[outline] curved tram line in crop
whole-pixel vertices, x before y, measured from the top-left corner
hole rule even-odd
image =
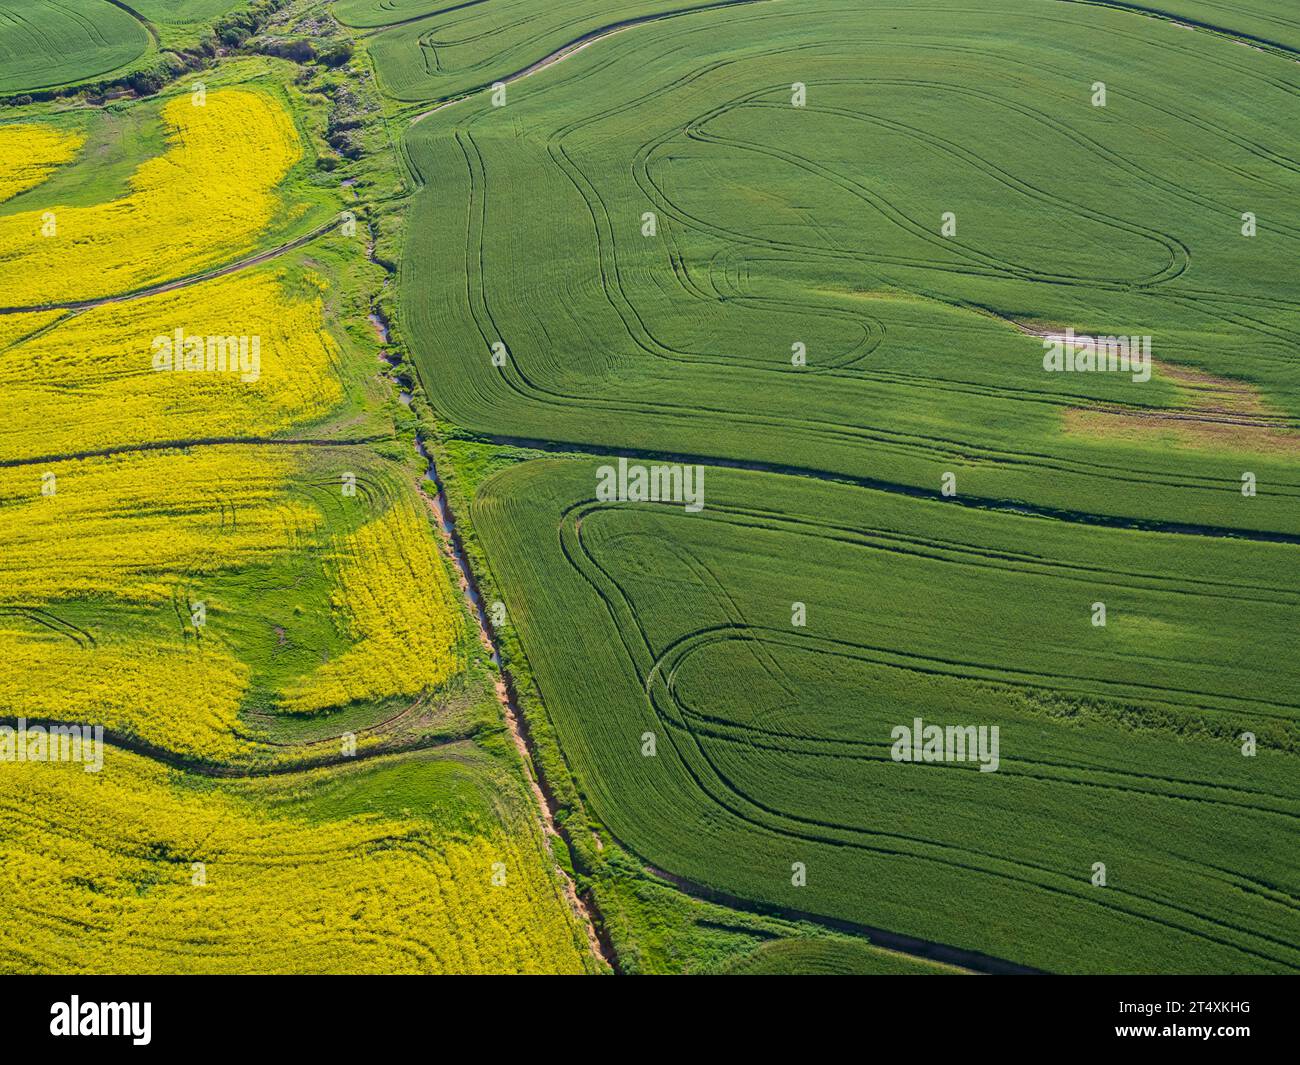
[[[1090,479],[1179,488],[1215,488],[1213,479],[1189,473],[1176,474],[1090,456],[1086,463],[1061,454],[1003,450],[969,440],[901,433],[878,425],[848,426],[841,422],[777,416],[734,407],[712,405],[701,397],[688,406],[557,389],[531,374],[518,358],[494,369],[490,381],[525,403],[579,414],[600,411],[614,415],[665,419],[713,417],[760,432],[777,428],[833,442],[871,447],[873,452],[945,462],[964,457],[1047,473],[1066,473]],[[620,316],[633,347],[653,357],[687,364],[735,367],[735,358],[676,349],[662,343],[648,329],[624,283],[609,210],[593,180],[573,161],[563,142],[584,128],[649,100],[647,96],[590,117],[551,136],[547,146],[552,159],[587,202],[607,302]],[[644,145],[638,150],[632,171],[654,204],[677,224],[777,255],[886,265],[895,260],[866,252],[835,252],[804,244],[775,243],[718,227],[679,208],[653,180],[649,161],[677,136],[774,153],[807,169],[814,165],[786,151],[727,140],[703,132],[709,121],[771,93],[770,87],[735,99]],[[902,375],[877,367],[871,358],[885,337],[886,324],[873,316],[741,294],[703,293],[674,267],[686,297],[707,302],[808,311],[858,320],[864,337],[859,347],[812,371],[815,376],[856,380],[864,370],[874,379],[893,381],[929,393],[935,389],[993,395],[1006,391],[924,380],[905,381]],[[508,334],[493,311],[482,265],[489,260],[486,231],[489,185],[473,128],[480,115],[453,133],[464,158],[471,189],[465,265],[469,275],[470,309],[485,349],[501,339],[511,351]],[[1044,275],[971,249],[976,258],[965,267],[937,260],[916,260],[904,265],[1102,290],[1157,289],[1183,272],[1189,252],[1175,238],[1126,223],[1116,215],[1096,214],[1098,221],[1164,244],[1169,257],[1168,267],[1145,278],[1092,278],[1068,274]],[[1300,340],[1300,332],[1280,332],[1241,313],[1211,308],[1207,301],[1228,299],[1227,293],[1203,293],[1197,308],[1228,323],[1292,344]],[[1022,388],[1016,398],[1063,411],[1080,403],[1079,397]],[[1042,111],[1009,105],[1069,137],[1096,145]],[[745,372],[777,382],[790,371],[746,364]],[[955,86],[939,87],[1003,104],[995,95]],[[1300,484],[1279,483],[1275,491],[1300,499]],[[849,181],[849,192],[869,198],[869,191]],[[932,82],[881,81],[881,84],[932,86]],[[870,117],[840,110],[828,112],[865,121]],[[937,239],[908,223],[920,235],[937,246]],[[1189,300],[1182,294],[1169,297],[1175,305]],[[874,206],[887,213],[890,209],[883,201]],[[1300,308],[1299,300],[1285,305],[1286,309]],[[842,84],[868,84],[858,78]]]
[[[835,820],[814,820],[785,811],[736,785],[717,763],[711,745],[734,744],[786,754],[799,750],[817,757],[881,760],[889,743],[859,743],[827,737],[801,737],[721,720],[692,709],[676,683],[678,670],[689,657],[708,647],[735,640],[745,645],[762,664],[767,648],[786,646],[909,670],[997,680],[1002,684],[1068,693],[1070,678],[987,670],[977,664],[928,660],[883,648],[838,643],[813,636],[749,625],[737,615],[729,625],[688,633],[657,656],[630,596],[583,542],[582,524],[591,515],[616,508],[590,499],[570,505],[564,512],[559,531],[565,557],[596,593],[623,637],[628,665],[637,672],[651,707],[700,795],[734,818],[789,839],[830,844],[962,870],[1068,898],[1072,906],[1099,907],[1170,927],[1272,963],[1279,959],[1267,947],[1293,948],[1292,942],[1131,887],[1111,887],[1104,893],[1052,867],[915,836],[904,836]],[[1291,822],[1300,821],[1300,812],[1251,803],[1249,793],[1231,789],[1227,798],[1213,781],[1172,781],[1108,769],[1118,783],[1083,781],[1059,773],[1066,766],[1034,759],[1017,759],[1016,772],[1067,787],[1136,791],[1178,803],[1193,801],[1230,806]],[[705,563],[676,542],[671,550],[729,615],[735,613],[724,588]],[[1300,899],[1224,871],[1244,891],[1253,892],[1300,915]],[[1300,706],[1284,707],[1240,697],[1232,703],[1287,721]],[[710,506],[706,519],[728,522],[744,516],[727,507]],[[798,519],[803,535],[820,535],[833,531],[811,519]],[[780,684],[779,671],[766,664],[768,678]]]

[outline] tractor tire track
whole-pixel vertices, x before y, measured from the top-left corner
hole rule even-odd
[[[55,302],[26,306],[0,307],[0,315],[47,312],[57,310],[79,312],[103,306],[132,301],[185,288],[258,265],[306,245],[342,224],[342,220],[337,218],[303,235],[277,246],[211,270],[125,293],[81,301]]]

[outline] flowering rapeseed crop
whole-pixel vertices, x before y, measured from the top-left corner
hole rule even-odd
[[[460,667],[458,648],[464,633],[463,617],[453,595],[448,577],[433,545],[426,518],[404,500],[392,504],[386,513],[346,539],[335,553],[338,588],[333,597],[335,608],[356,642],[345,655],[326,663],[284,695],[284,707],[294,712],[312,712],[358,700],[418,694],[445,680]]]
[[[0,427],[0,453],[24,457],[162,441],[267,436],[296,423],[324,415],[342,398],[342,388],[332,370],[339,357],[338,345],[322,325],[322,300],[317,292],[302,297],[288,291],[281,271],[265,269],[245,271],[160,295],[96,307],[13,346],[0,364],[0,389],[8,398],[9,413]],[[188,347],[193,340],[203,346],[202,357],[187,367],[172,356],[178,329]],[[0,316],[0,342],[9,318],[33,319],[14,329],[30,333],[42,323],[35,315]],[[219,366],[216,356],[239,351],[243,343],[245,370],[235,355]],[[208,347],[214,356],[209,370]]]
[[[176,98],[162,109],[169,132],[167,152],[142,164],[131,178],[131,192],[119,199],[90,206],[66,206],[53,202],[32,210],[0,218],[0,285],[7,306],[27,306],[129,292],[160,280],[189,275],[248,250],[272,219],[278,205],[274,190],[301,155],[301,145],[291,120],[280,105],[261,93],[247,90],[225,90],[207,95],[205,106],[193,106],[189,98]]]
[[[529,834],[448,835],[422,819],[369,815],[322,821],[277,816],[223,789],[188,789],[171,771],[122,750],[109,749],[100,773],[86,773],[77,764],[0,763],[0,921],[7,931],[0,948],[3,971],[112,972],[578,972],[582,966],[570,918]]]
[[[0,158],[5,161],[0,173],[0,201],[6,200],[41,183],[57,167],[71,160],[84,142],[82,135],[58,130],[48,126],[28,124],[0,125]]]

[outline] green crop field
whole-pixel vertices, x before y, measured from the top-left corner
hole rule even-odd
[[[127,12],[103,0],[17,0],[0,4],[0,93],[13,93],[57,86],[102,75],[126,66],[143,55],[150,46],[150,37],[144,26]]]
[[[895,14],[896,31],[868,38],[852,5],[820,4],[818,17],[792,18],[779,1],[738,12],[702,13],[621,33],[516,86],[505,108],[481,96],[423,119],[406,138],[421,179],[403,272],[412,341],[442,411],[461,425],[498,435],[644,448],[826,471],[938,490],[943,472],[954,472],[960,495],[1131,518],[1296,533],[1295,438],[1269,439],[1265,425],[1286,429],[1300,411],[1300,393],[1288,347],[1297,337],[1297,301],[1284,263],[1297,255],[1297,162],[1277,135],[1282,114],[1295,114],[1293,64],[1162,23],[1083,6],[1023,20],[1021,40],[964,45],[960,15],[938,22],[920,7]],[[1187,404],[1173,378],[1043,372],[1043,344],[1015,326],[1153,335],[1153,359],[1246,381],[1267,397],[1263,446],[1246,467],[1234,448],[1170,448],[1163,424],[1141,433],[1143,412]],[[1213,70],[1251,86],[1250,93],[1205,92],[1195,112],[1137,60],[1153,46],[1165,61],[1160,78]],[[1064,432],[1070,411],[1104,404],[1136,409],[1125,433]],[[1236,491],[1244,468],[1270,487],[1248,502]],[[1241,238],[1239,212],[1250,209],[1262,220],[1258,238]],[[1090,84],[1110,81],[1109,106],[1090,106]],[[806,81],[808,106],[790,107],[790,84]],[[1087,54],[1086,34],[1105,32],[1106,53]],[[556,314],[538,314],[540,294],[560,293]],[[943,213],[956,215],[957,236],[940,236]],[[978,121],[982,136],[968,148],[961,131]],[[792,345],[806,346],[807,366],[791,366]],[[488,358],[494,342],[510,352],[504,367]],[[656,215],[657,235],[642,237],[644,213]]]
[[[538,461],[496,475],[480,489],[474,513],[580,786],[614,833],[652,864],[719,890],[961,946],[1056,971],[1280,971],[1296,967],[1295,846],[1296,667],[1289,650],[1300,585],[1286,547],[1079,526],[1040,518],[985,514],[881,492],[767,474],[709,468],[704,512],[596,502],[594,463]],[[954,725],[983,722],[1000,726],[1000,766],[986,774],[973,765],[920,767],[891,760],[891,727],[915,718]],[[1250,728],[1272,749],[1251,761],[1242,757],[1234,736]],[[1094,861],[1110,870],[1105,891],[1089,882]],[[1092,602],[1107,603],[1108,626],[1090,625]],[[807,886],[791,886],[791,863],[806,863]],[[806,624],[792,625],[793,603],[804,604]],[[647,734],[658,738],[653,758],[643,751]]]
[[[166,64],[166,53],[196,49],[222,17],[258,6],[263,11],[263,0],[138,0],[130,4],[101,0],[16,0],[0,3],[0,95],[20,94],[42,90],[69,89],[82,83],[125,78],[153,65]]]

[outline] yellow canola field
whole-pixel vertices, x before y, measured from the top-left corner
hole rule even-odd
[[[284,708],[295,713],[311,713],[355,701],[418,695],[444,681],[460,668],[459,646],[464,632],[463,619],[446,572],[434,546],[427,518],[404,498],[393,502],[387,512],[348,537],[335,552],[336,591],[332,595],[334,609],[355,642],[345,654],[323,665],[281,696]]]
[[[0,360],[0,392],[6,396],[7,417],[0,424],[0,454],[18,457],[57,455],[156,442],[270,436],[294,424],[324,416],[343,396],[334,368],[340,357],[337,343],[323,327],[319,287],[300,293],[288,289],[281,271],[265,268],[240,272],[165,294],[98,307],[66,318],[56,326],[14,346]],[[0,316],[0,337],[9,318],[27,319],[27,333],[43,324],[36,315]]]
[[[448,838],[422,820],[371,815],[319,822],[276,816],[223,790],[186,788],[167,770],[118,749],[108,749],[100,773],[87,773],[77,764],[0,762],[0,922],[7,931],[0,943],[0,972],[170,972],[363,973],[580,972],[582,967],[571,920],[530,835]]]
[[[221,604],[208,578],[275,560],[277,582],[324,562],[334,583],[333,615],[350,646],[283,694],[284,708],[298,713],[430,691],[463,667],[466,623],[424,512],[407,484],[384,513],[319,550],[326,515],[311,502],[313,454],[298,446],[218,445],[162,450],[159,443],[270,436],[327,415],[343,398],[340,349],[324,327],[323,280],[268,263],[167,292],[69,313],[59,310],[0,315],[0,457],[41,460],[0,469],[0,724],[20,718],[102,726],[125,743],[139,742],[187,759],[240,764],[260,755],[240,717],[259,658],[240,659],[251,626],[271,626],[249,603]],[[0,972],[582,972],[586,947],[534,828],[451,829],[405,814],[285,813],[255,788],[177,770],[109,744],[97,773],[78,763],[9,761],[0,730]],[[0,218],[0,305],[29,306],[122,294],[203,271],[246,255],[281,211],[277,188],[303,151],[290,117],[273,97],[252,90],[221,90],[199,108],[182,96],[162,108],[168,148],[138,168],[122,198],[84,208],[49,204]],[[79,150],[78,137],[31,148],[0,180],[0,197],[35,188],[17,207],[41,202],[40,181]],[[303,797],[343,772],[368,773],[369,762],[302,774]],[[199,634],[185,629],[187,600],[207,600],[208,622]],[[257,571],[220,584],[230,596],[264,576]],[[0,127],[0,151],[17,144],[15,127]],[[506,806],[487,776],[495,810]]]
[[[131,177],[129,194],[119,199],[90,206],[47,205],[0,219],[0,286],[6,306],[34,306],[130,292],[163,280],[189,276],[247,252],[277,212],[275,189],[303,153],[296,129],[281,104],[253,90],[229,89],[208,93],[204,106],[195,106],[187,95],[170,101],[161,112],[168,132],[166,153],[142,164]]]
[[[190,452],[144,452],[104,458],[0,468],[0,605],[23,605],[94,596],[141,602],[169,602],[179,584],[293,549],[320,522],[319,512],[306,504],[293,501],[283,494],[296,468],[293,448],[229,446],[197,448]]]
[[[248,750],[250,745],[237,738],[238,711],[247,683],[248,669],[234,657],[208,644],[170,647],[140,643],[79,646],[72,638],[30,625],[22,627],[11,618],[0,618],[0,659],[6,666],[0,673],[0,719],[24,717],[32,721],[45,719],[75,724],[101,725],[114,733],[130,735],[158,748],[211,760],[229,759]]]
[[[64,311],[48,311],[0,315],[0,353],[18,345],[32,335],[65,315]],[[5,366],[4,361],[0,360],[0,369]]]
[[[84,136],[74,132],[67,132],[48,126],[29,124],[0,125],[0,157],[4,162],[0,172],[0,203],[41,183],[56,168],[70,161],[84,142]]]

